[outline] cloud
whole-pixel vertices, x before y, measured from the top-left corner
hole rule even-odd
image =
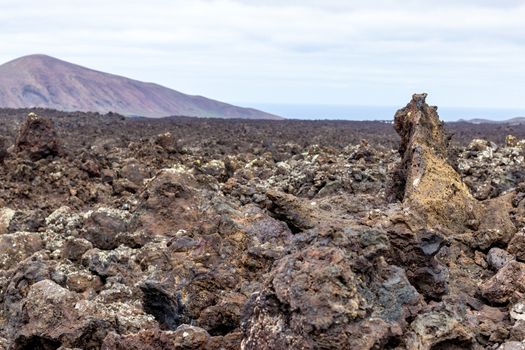
[[[525,75],[525,26],[521,25],[525,14],[523,1],[382,0],[366,1],[340,0],[265,1],[257,0],[175,0],[125,1],[1,0],[0,26],[1,60],[5,61],[21,55],[38,52],[56,56],[98,69],[149,81],[155,81],[185,92],[200,94],[229,101],[272,102],[304,102],[350,104],[398,104],[407,100],[407,95],[416,90],[429,90],[441,104],[463,106],[504,105],[523,106],[520,93]]]

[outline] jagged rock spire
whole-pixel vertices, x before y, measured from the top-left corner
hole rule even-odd
[[[41,117],[34,113],[29,113],[26,119],[21,126],[15,142],[15,153],[27,155],[30,159],[34,161],[51,156],[55,156],[60,154],[61,150],[59,139],[55,130],[53,122],[50,119]]]
[[[395,176],[396,196],[407,206],[418,213],[425,222],[425,226],[443,226],[454,229],[467,225],[479,219],[479,206],[467,187],[462,181],[459,174],[448,164],[446,156],[447,144],[442,122],[438,118],[437,107],[429,106],[426,102],[427,93],[414,94],[407,106],[397,111],[394,118],[394,128],[401,137],[401,141],[399,150],[402,160]]]

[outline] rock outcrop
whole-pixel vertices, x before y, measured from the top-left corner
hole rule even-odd
[[[57,156],[60,152],[60,145],[52,120],[40,117],[34,113],[30,113],[22,125],[15,141],[15,151],[23,155],[27,155],[30,159],[34,161],[51,156]]]
[[[401,138],[399,150],[402,160],[396,174],[397,195],[424,223],[428,228],[444,227],[453,231],[462,230],[471,223],[479,221],[481,214],[480,206],[470,193],[469,189],[462,181],[460,176],[447,161],[447,143],[443,125],[438,116],[437,107],[429,106],[425,101],[427,94],[414,94],[411,101],[407,106],[396,113],[394,119],[394,126]]]

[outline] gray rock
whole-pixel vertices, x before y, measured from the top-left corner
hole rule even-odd
[[[498,346],[498,350],[525,350],[525,343],[517,341],[509,341],[511,342],[506,342],[499,347]]]
[[[491,248],[487,254],[486,260],[488,264],[493,270],[497,271],[501,269],[504,265],[510,261],[516,260],[515,259],[515,257],[511,254],[510,254],[506,251],[500,248]]]

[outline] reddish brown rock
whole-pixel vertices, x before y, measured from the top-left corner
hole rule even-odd
[[[101,343],[107,332],[112,329],[110,322],[99,319],[90,319],[79,320],[80,316],[75,307],[75,303],[78,299],[77,295],[49,280],[42,280],[32,285],[27,297],[27,301],[23,307],[23,324],[17,331],[14,342],[14,348],[19,349],[32,348],[57,348],[61,345],[72,347],[81,346],[93,347]]]
[[[89,250],[93,248],[93,245],[88,240],[81,238],[68,237],[65,241],[62,253],[64,257],[73,261],[79,261],[84,253]]]
[[[265,290],[252,297],[243,320],[244,338],[242,344],[243,349],[315,349],[321,347],[329,349],[348,348],[366,348],[381,347],[390,340],[400,336],[400,329],[405,326],[405,319],[419,308],[420,296],[408,282],[402,270],[379,262],[380,268],[376,273],[378,278],[366,286],[362,284],[361,278],[352,272],[351,264],[343,249],[313,246],[285,257],[278,262],[272,273]],[[366,308],[373,299],[373,313],[367,317]]]
[[[138,333],[123,336],[116,333],[109,333],[106,337],[101,347],[102,350],[170,350],[174,348],[174,339],[173,332],[169,332],[157,330],[145,330]]]
[[[508,249],[509,253],[515,255],[517,259],[521,261],[525,261],[525,230],[522,229],[514,235],[508,246]]]
[[[15,152],[25,154],[32,160],[37,160],[51,156],[59,155],[60,151],[60,145],[59,140],[54,128],[53,122],[49,119],[44,118],[32,113],[30,113],[21,127],[15,142]]]
[[[442,123],[439,119],[436,107],[429,106],[425,101],[427,94],[414,94],[411,101],[407,106],[396,113],[394,120],[394,126],[401,138],[399,150],[402,159],[401,166],[397,169],[395,183],[397,187],[397,197],[423,220],[424,226],[433,228],[444,227],[450,230],[462,232],[469,221],[480,219],[479,206],[458,174],[447,162],[447,145]]]
[[[124,219],[106,212],[94,212],[89,217],[84,224],[86,232],[84,238],[93,244],[94,247],[105,250],[115,249],[120,244],[116,237],[120,234],[128,231],[128,225]]]
[[[210,336],[204,329],[187,325],[182,325],[174,331],[144,330],[138,333],[123,336],[115,333],[111,333],[105,338],[101,348],[103,350],[195,350],[211,350],[210,343]]]
[[[18,233],[0,235],[0,269],[7,270],[13,267],[18,263],[44,247],[44,243],[40,234],[28,232],[16,232]]]
[[[516,231],[516,228],[510,217],[510,213],[512,210],[512,203],[511,205],[512,194],[508,194],[482,202],[481,215],[480,223],[477,228],[477,232],[473,233],[470,243],[471,247],[477,247],[481,249],[487,249],[494,246],[503,246],[509,243]]]
[[[493,303],[504,303],[519,300],[525,292],[525,264],[515,261],[510,261],[499,270],[496,275],[495,275],[484,283],[480,288],[483,296]]]
[[[143,199],[141,205],[142,214],[141,212],[140,220],[147,232],[154,234],[163,234],[174,233],[181,229],[190,230],[194,227],[195,223],[199,221],[199,214],[195,207],[195,202],[200,200],[197,189],[198,185],[194,177],[189,173],[183,169],[164,169],[158,172],[147,185],[141,195]]]

